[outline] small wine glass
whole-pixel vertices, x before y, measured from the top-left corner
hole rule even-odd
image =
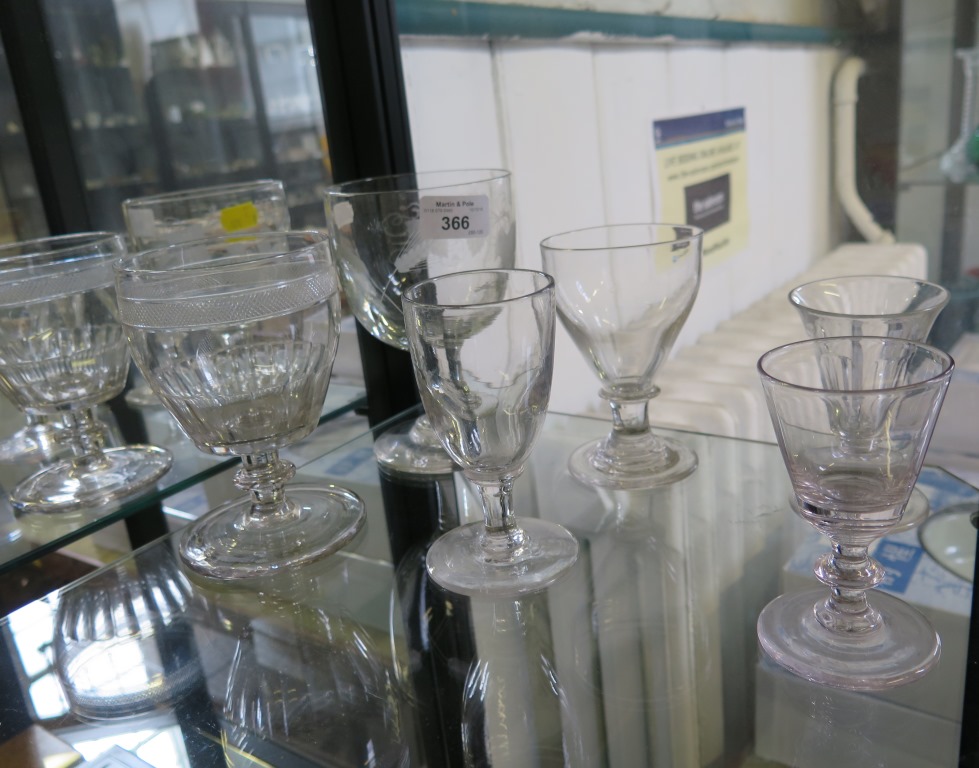
[[[264,179],[253,181],[190,189],[127,199],[122,202],[122,209],[132,250],[146,250],[226,234],[243,234],[268,231],[285,231],[290,229],[290,216],[283,183],[277,180]],[[159,407],[160,403],[144,380],[138,377],[126,396],[127,402],[134,406]]]
[[[296,472],[293,464],[280,458],[277,451],[307,436],[315,428],[328,386],[339,337],[339,282],[326,239],[313,231],[225,236],[130,255],[116,265],[119,307],[136,363],[160,400],[200,449],[219,455],[240,455],[243,461],[234,482],[249,495],[218,507],[188,528],[179,551],[185,564],[197,574],[227,580],[261,576],[318,559],[337,550],[355,536],[364,521],[363,503],[353,492],[330,485],[286,485]]]
[[[509,171],[483,169],[422,172],[364,179],[333,185],[325,193],[327,219],[344,289],[354,316],[373,337],[395,348],[409,349],[402,306],[402,293],[422,279],[465,270],[513,267],[515,259],[515,229]],[[389,472],[413,475],[424,474],[439,475],[454,471],[454,465],[442,447],[426,416],[422,416],[405,431],[398,429],[383,434],[375,441],[375,454],[380,465]]]
[[[954,366],[950,356],[932,347],[901,339],[863,336],[814,339],[779,347],[761,356],[758,366],[781,452],[804,519],[831,540],[831,552],[818,558],[814,571],[826,588],[779,596],[762,610],[756,626],[761,647],[775,662],[810,681],[855,690],[881,690],[916,680],[936,663],[940,653],[940,639],[925,617],[910,605],[886,593],[866,594],[884,579],[884,568],[867,553],[871,543],[891,530],[899,518],[916,481]]]
[[[899,276],[859,275],[828,278],[800,285],[789,292],[789,301],[797,310],[809,337],[814,338],[841,336],[876,336],[898,338],[925,343],[935,321],[950,299],[950,293],[942,286],[922,280]],[[918,525],[928,517],[930,506],[926,496],[915,487],[901,519],[892,529],[892,533],[907,530]]]
[[[170,469],[172,457],[165,449],[140,444],[104,450],[105,430],[93,409],[123,392],[129,363],[125,334],[117,316],[112,264],[126,254],[123,238],[112,233],[85,233],[16,243],[0,248],[0,391],[24,411],[62,419],[61,437],[70,447],[70,456],[52,463],[18,484],[9,495],[12,506],[22,512],[65,513],[103,506],[149,488]]]
[[[513,483],[522,471],[543,426],[553,374],[554,282],[549,275],[529,270],[478,270],[433,278],[416,284],[404,293],[405,326],[422,401],[434,429],[444,447],[478,491],[485,521],[454,528],[435,541],[427,555],[427,569],[434,580],[449,591],[470,595],[511,596],[540,590],[556,581],[575,563],[578,550],[577,539],[559,524],[532,518],[516,521],[512,503]]]
[[[648,403],[660,390],[652,383],[655,372],[668,355],[692,307],[699,288],[703,231],[693,226],[667,224],[627,224],[583,229],[547,237],[541,244],[544,270],[555,277],[558,315],[577,347],[591,364],[602,383],[601,396],[610,403],[614,428],[606,438],[584,445],[573,454],[568,464],[572,475],[585,484],[619,490],[647,489],[677,482],[697,469],[697,454],[679,442],[655,435],[648,423]]]

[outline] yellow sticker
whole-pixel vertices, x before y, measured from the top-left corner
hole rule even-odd
[[[259,222],[259,215],[258,210],[255,204],[251,202],[244,203],[224,208],[220,212],[220,223],[225,232],[235,232],[243,230],[256,228]]]

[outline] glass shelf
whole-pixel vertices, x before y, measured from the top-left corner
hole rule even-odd
[[[33,560],[140,512],[173,495],[229,468],[238,461],[238,457],[221,457],[202,452],[184,435],[168,412],[162,408],[148,408],[140,410],[150,443],[168,449],[173,456],[173,466],[152,491],[117,504],[72,515],[15,515],[4,493],[0,499],[0,573]],[[363,387],[333,383],[329,389],[320,418],[321,425],[366,405],[366,395]],[[0,487],[9,489],[39,467],[35,464],[0,465]],[[329,431],[321,429],[307,439],[315,445],[321,433]],[[105,413],[101,416],[111,421],[111,414]],[[15,424],[13,430],[23,425]]]
[[[355,491],[365,500],[368,518],[364,531],[341,553],[306,568],[244,585],[214,584],[189,576],[175,555],[176,533],[0,620],[0,677],[7,738],[32,725],[90,760],[117,744],[153,766],[240,765],[302,766],[359,764],[448,766],[471,765],[898,765],[957,766],[962,712],[975,712],[977,692],[965,687],[972,587],[917,552],[888,588],[930,611],[943,637],[944,653],[940,667],[910,688],[873,696],[819,687],[781,673],[758,656],[754,625],[759,611],[775,594],[813,583],[811,548],[825,545],[789,509],[789,484],[775,445],[670,431],[701,458],[694,475],[657,491],[609,493],[581,486],[566,471],[568,456],[581,442],[607,434],[608,421],[551,414],[514,496],[518,514],[559,521],[577,534],[582,556],[566,578],[546,591],[517,599],[468,599],[443,592],[426,578],[424,552],[440,530],[473,519],[479,505],[460,474],[411,482],[379,473],[370,431],[312,458],[300,466],[297,482],[331,481]],[[925,468],[920,483],[935,515],[979,501],[978,491],[939,469]],[[912,532],[883,540],[893,563],[914,549]],[[947,574],[937,597],[919,593],[915,575]]]

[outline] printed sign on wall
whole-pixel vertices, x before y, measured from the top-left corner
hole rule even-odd
[[[745,131],[745,110],[740,108],[720,112],[653,121],[657,215],[659,221],[691,224],[705,230],[703,255],[705,267],[716,263],[746,248],[748,237],[747,181],[747,145]]]

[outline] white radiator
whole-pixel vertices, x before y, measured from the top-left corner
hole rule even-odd
[[[650,419],[653,424],[673,428],[771,442],[775,440],[756,367],[758,359],[764,352],[779,345],[806,338],[801,320],[787,298],[790,289],[807,282],[837,276],[871,274],[904,276],[927,279],[927,254],[921,246],[912,244],[885,245],[856,243],[841,246],[794,279],[721,324],[714,331],[703,334],[692,344],[677,350],[656,375],[655,381],[662,393],[650,402]]]

